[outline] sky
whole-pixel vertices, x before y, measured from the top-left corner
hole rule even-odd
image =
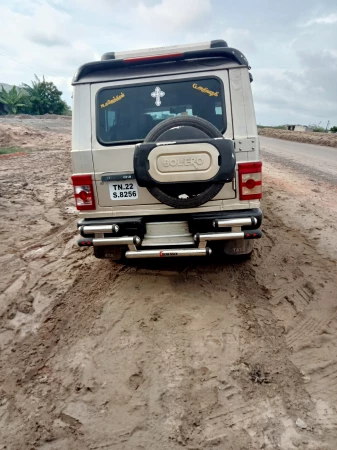
[[[243,52],[249,60],[254,78],[252,86],[258,124],[268,125],[291,124],[304,124],[337,125],[337,0],[239,0],[233,1],[221,0],[0,0],[1,31],[0,50],[0,83],[15,84],[30,83],[35,74],[54,82],[63,93],[64,100],[71,104],[71,79],[77,68],[84,63],[99,59],[104,52],[118,51],[167,45],[185,44],[223,38],[231,46]]]

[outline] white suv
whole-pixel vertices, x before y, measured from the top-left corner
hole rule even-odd
[[[93,246],[95,257],[112,259],[193,256],[205,256],[214,253],[232,255],[248,255],[252,252],[254,239],[260,238],[262,182],[259,145],[251,87],[252,78],[248,62],[241,52],[227,46],[226,42],[218,40],[200,44],[104,54],[101,61],[84,64],[74,75],[72,156],[74,196],[80,218],[78,225],[81,236],[78,242],[80,246]]]

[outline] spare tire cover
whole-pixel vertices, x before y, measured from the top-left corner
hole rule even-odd
[[[185,208],[196,208],[206,203],[211,200],[220,192],[225,183],[193,182],[178,183],[147,187],[148,191],[160,202],[169,206],[180,209]],[[190,116],[180,116],[178,117],[170,118],[160,123],[150,131],[144,140],[144,143],[155,142],[159,142],[176,141],[190,139],[205,139],[224,138],[219,130],[209,122],[201,118]]]

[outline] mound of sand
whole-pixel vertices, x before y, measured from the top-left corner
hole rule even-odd
[[[69,134],[65,134],[53,132],[48,132],[23,126],[19,126],[0,123],[0,148],[9,147],[32,148],[37,149],[50,148],[48,149],[66,148],[70,149],[71,138]]]
[[[313,144],[317,145],[333,147],[337,147],[337,134],[328,133],[310,132],[303,132],[283,130],[278,129],[266,128],[260,128],[259,131],[259,135],[274,138],[292,141]]]

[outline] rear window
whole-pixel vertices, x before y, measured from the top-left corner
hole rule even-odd
[[[193,80],[172,82],[163,82],[152,84],[113,88],[102,88],[97,95],[97,140],[106,146],[116,143],[141,142],[154,126],[168,118],[187,115],[200,117],[209,121],[223,133],[226,128],[226,122],[222,82],[216,78],[201,78]]]

